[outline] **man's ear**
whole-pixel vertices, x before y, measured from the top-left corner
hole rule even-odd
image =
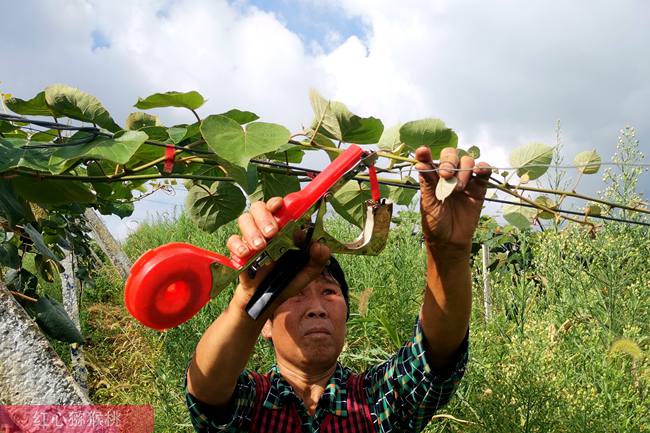
[[[268,319],[265,323],[262,329],[261,334],[265,340],[270,341],[272,340],[272,323],[270,319]]]

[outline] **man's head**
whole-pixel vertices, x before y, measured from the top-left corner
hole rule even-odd
[[[343,271],[333,256],[321,275],[304,288],[300,293],[290,298],[280,305],[265,325],[261,335],[268,339],[272,339],[278,362],[284,361],[303,369],[325,367],[329,366],[336,362],[344,344],[346,331],[346,322],[349,314],[348,295],[348,288]]]

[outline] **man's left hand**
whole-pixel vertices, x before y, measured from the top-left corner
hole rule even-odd
[[[432,254],[438,251],[447,251],[451,248],[463,252],[469,252],[473,234],[477,226],[487,188],[487,182],[492,170],[488,163],[482,162],[476,165],[473,157],[466,155],[459,158],[456,148],[446,148],[442,150],[439,165],[433,162],[430,149],[426,147],[419,147],[415,155],[418,162],[415,167],[419,170],[427,170],[438,169],[438,171],[420,171],[420,178],[422,227],[427,247]],[[448,179],[457,177],[457,182],[454,192],[443,201],[437,199],[435,192],[437,185],[441,178]]]

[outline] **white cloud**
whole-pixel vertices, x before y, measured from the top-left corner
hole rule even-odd
[[[136,0],[122,3],[94,0],[1,2],[0,15],[7,18],[0,29],[0,48],[4,60],[0,77],[2,90],[28,98],[52,82],[67,82],[98,96],[120,122],[124,119],[139,96],[166,90],[198,90],[209,100],[201,114],[218,113],[234,107],[256,111],[264,120],[282,123],[295,132],[312,118],[307,96],[309,87],[316,87],[326,96],[346,102],[359,115],[380,117],[387,127],[397,122],[426,117],[439,117],[459,133],[461,146],[480,145],[484,158],[497,164],[506,163],[508,150],[532,140],[554,144],[556,119],[561,119],[568,160],[578,151],[596,147],[607,159],[613,151],[618,129],[626,124],[636,125],[642,144],[650,140],[650,50],[649,3],[639,0],[624,0],[614,3],[603,0],[550,1],[531,0],[524,3],[511,0],[481,1],[459,0],[430,1],[340,0],[336,4],[313,0],[314,19],[319,19],[318,8],[326,8],[329,15],[338,8],[346,19],[358,16],[369,33],[338,40],[340,33],[319,42],[326,51],[290,31],[280,15],[250,6],[243,0],[233,2],[206,0]],[[159,110],[168,122],[192,121],[190,114],[180,109]],[[107,45],[93,50],[93,32],[100,32]],[[641,182],[648,189],[648,178]]]

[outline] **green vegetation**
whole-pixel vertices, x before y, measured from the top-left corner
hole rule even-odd
[[[141,403],[155,406],[157,432],[191,431],[184,404],[183,387],[184,369],[200,336],[230,299],[227,290],[188,323],[162,334],[144,328],[127,314],[123,305],[123,282],[109,266],[99,264],[82,216],[87,208],[124,217],[133,213],[133,202],[184,179],[189,190],[185,214],[177,221],[159,221],[142,227],[129,238],[124,248],[133,260],[147,249],[179,240],[224,253],[225,240],[234,230],[233,221],[251,201],[294,192],[308,177],[296,167],[276,164],[300,164],[306,152],[323,151],[332,159],[352,143],[378,145],[378,168],[390,185],[382,185],[382,195],[401,205],[410,205],[414,192],[403,187],[415,185],[413,152],[419,145],[429,146],[436,160],[444,147],[458,147],[458,135],[437,118],[420,119],[385,129],[380,119],[355,115],[340,102],[327,100],[313,91],[309,97],[315,116],[310,126],[299,131],[260,121],[255,113],[234,109],[218,114],[198,116],[205,99],[196,92],[157,93],[136,102],[137,109],[179,107],[190,111],[193,123],[164,126],[156,116],[141,112],[131,113],[121,127],[96,97],[66,85],[52,85],[28,100],[0,93],[0,234],[0,269],[5,285],[23,302],[41,302],[28,310],[45,315],[40,321],[48,335],[68,343],[79,339],[70,332],[70,322],[45,295],[61,299],[57,276],[65,251],[72,251],[79,260],[75,275],[82,281],[81,320],[91,378],[91,398],[98,403]],[[635,187],[645,169],[635,164],[643,159],[633,128],[624,127],[611,166],[604,173],[605,188],[599,199],[576,192],[581,176],[598,173],[602,161],[596,149],[578,154],[573,162],[580,173],[572,188],[559,170],[562,161],[559,136],[555,147],[535,142],[512,150],[510,171],[502,170],[491,179],[488,201],[506,195],[516,198],[501,210],[511,227],[503,230],[486,217],[476,239],[494,252],[490,269],[493,315],[487,320],[482,310],[482,274],[475,259],[475,306],[472,322],[471,364],[457,397],[431,425],[429,431],[595,431],[647,431],[650,424],[648,387],[650,246],[648,230],[612,224],[599,228],[592,218],[622,218],[634,223],[646,218],[650,211]],[[390,355],[411,331],[422,295],[424,260],[415,213],[404,212],[386,249],[379,257],[341,257],[352,287],[352,314],[342,362],[359,370]],[[367,189],[355,179],[335,193],[331,203],[342,219],[329,221],[331,232],[343,240],[361,223]],[[264,370],[272,364],[272,348],[261,343],[249,367]],[[555,173],[546,189],[529,185],[552,167]],[[567,200],[582,200],[577,215],[565,213]],[[67,346],[57,341],[54,348],[67,360]],[[54,123],[22,116],[52,116]],[[473,146],[463,152],[479,157],[480,150]],[[533,223],[547,231],[530,232]]]
[[[493,252],[494,264],[491,271],[493,316],[487,321],[483,311],[483,286],[479,256],[474,261],[474,308],[472,320],[470,365],[456,397],[442,412],[467,423],[440,416],[431,423],[428,432],[458,431],[477,432],[644,432],[650,424],[650,364],[647,357],[650,352],[650,237],[645,229],[610,224],[592,237],[581,227],[569,227],[560,232],[507,232],[494,238],[501,244],[517,244],[519,249],[505,258]],[[135,403],[155,405],[156,432],[192,431],[184,405],[183,380],[185,367],[200,336],[229,300],[230,292],[224,293],[187,323],[161,334],[140,326],[122,307],[122,285],[109,268],[99,269],[95,287],[84,294],[86,353],[90,362],[92,398],[98,403]],[[348,326],[348,342],[341,356],[342,362],[360,371],[370,364],[385,359],[411,332],[422,295],[424,259],[419,233],[412,233],[419,222],[417,213],[402,212],[385,251],[378,257],[339,256],[351,284],[352,313]],[[213,235],[201,231],[184,215],[176,221],[164,220],[142,226],[126,241],[125,250],[133,260],[146,250],[167,242],[182,241],[223,252],[226,238],[235,229],[231,224]],[[272,349],[261,341],[249,366],[263,371],[273,363]],[[343,238],[350,238],[351,225],[342,220],[329,220],[327,229]],[[481,234],[495,227],[484,217]]]

